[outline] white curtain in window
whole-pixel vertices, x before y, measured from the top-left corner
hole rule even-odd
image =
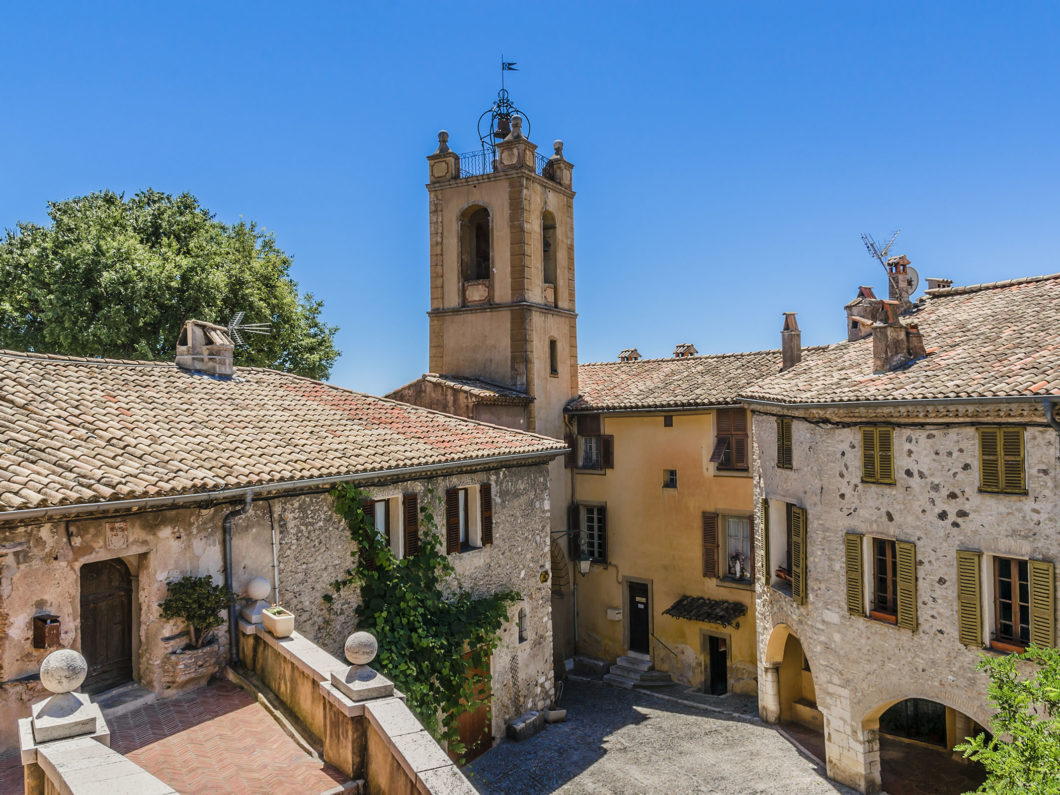
[[[737,579],[749,579],[751,558],[750,521],[749,517],[725,517],[726,527],[727,572],[729,577]]]

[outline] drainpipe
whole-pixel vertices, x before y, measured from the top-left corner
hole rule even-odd
[[[232,530],[232,519],[246,515],[250,510],[254,492],[248,491],[245,496],[243,507],[227,512],[223,518],[224,560],[224,574],[225,586],[230,593],[233,589]],[[237,609],[234,603],[229,607],[229,663],[238,663],[237,622]]]
[[[1043,398],[1043,406],[1046,420],[1053,429],[1060,435],[1060,420],[1056,417],[1054,412],[1057,402],[1049,398]]]
[[[276,526],[273,511],[272,500],[268,498],[265,502],[269,510],[269,514],[271,534],[273,564],[274,586],[274,604],[280,604],[279,589],[278,550],[278,539]]]

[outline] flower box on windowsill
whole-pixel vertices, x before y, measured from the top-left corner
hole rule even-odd
[[[990,641],[989,647],[992,650],[1004,653],[1010,653],[1017,654],[1025,651],[1025,646],[1014,643],[995,639]]]
[[[792,578],[790,572],[782,568],[778,568],[775,572],[775,576],[780,579],[790,584],[792,582]]]
[[[277,606],[265,609],[262,613],[262,618],[265,629],[278,638],[283,638],[288,637],[293,633],[294,617],[292,613],[281,607]]]
[[[869,615],[873,620],[896,625],[897,623],[897,616],[893,614],[888,613],[877,610],[870,610]]]

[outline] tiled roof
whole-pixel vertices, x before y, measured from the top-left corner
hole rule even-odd
[[[567,411],[580,411],[694,407],[735,403],[738,395],[755,381],[779,371],[781,364],[780,350],[633,361],[580,364],[578,371],[580,394],[568,404]]]
[[[738,602],[723,600],[711,599],[699,596],[684,595],[662,613],[681,619],[694,620],[723,626],[728,626],[734,623],[741,617],[747,613],[747,605]]]
[[[970,286],[931,290],[902,318],[918,325],[928,355],[892,372],[873,373],[872,337],[852,342],[840,342],[812,352],[792,369],[757,382],[743,391],[743,397],[786,403],[802,403],[1060,395],[1060,274]]]
[[[478,402],[493,404],[516,404],[523,405],[533,401],[533,397],[524,392],[476,378],[448,375],[441,375],[428,373],[423,375],[423,380],[453,389],[469,393],[475,397]]]
[[[356,392],[272,370],[240,367],[232,380],[186,372],[169,363],[84,359],[0,351],[0,519],[4,511],[144,497],[161,497],[299,480],[380,472],[414,466],[430,466],[520,453],[550,455],[565,448],[561,442],[534,434],[506,429]]]

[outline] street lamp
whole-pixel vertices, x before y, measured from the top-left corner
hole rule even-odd
[[[576,538],[578,539],[579,556],[576,560],[579,573],[584,576],[589,573],[591,566],[591,558],[586,548],[580,542],[581,531],[577,529],[556,531],[551,533],[552,537],[558,536],[564,536]]]

